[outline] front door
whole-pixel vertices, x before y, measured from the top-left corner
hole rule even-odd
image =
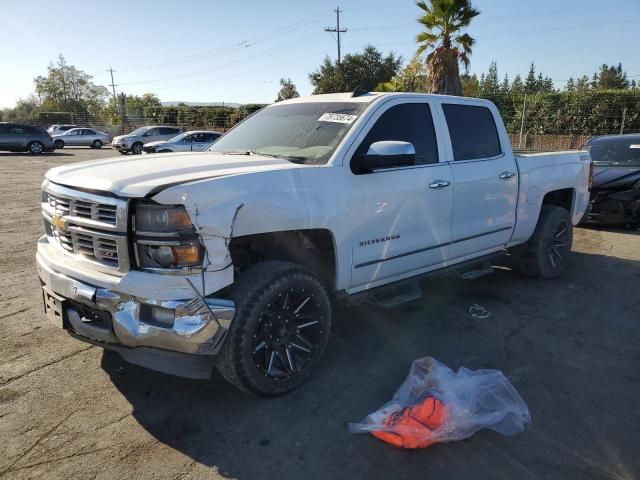
[[[518,188],[518,178],[515,160],[511,152],[502,152],[500,136],[495,119],[497,113],[484,106],[442,101],[442,109],[450,137],[452,160],[451,164],[454,188],[454,200],[452,222],[452,242],[449,254],[451,260],[462,260],[467,257],[478,256],[504,247],[511,237],[514,228]]]
[[[352,270],[350,293],[391,282],[438,267],[447,259],[449,242],[451,237],[451,216],[453,197],[451,167],[445,162],[440,162],[438,143],[429,102],[417,99],[408,104],[406,100],[393,100],[382,106],[372,117],[356,141],[359,145],[353,157],[366,153],[372,143],[383,141],[400,141],[413,143],[416,153],[416,160],[414,166],[376,170],[371,173],[359,174],[349,171],[348,185],[350,198],[348,215],[351,226]],[[345,159],[345,168],[349,169],[349,159]]]

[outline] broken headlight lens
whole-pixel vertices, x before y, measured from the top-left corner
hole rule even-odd
[[[203,259],[203,249],[190,218],[183,206],[170,206],[147,203],[141,203],[136,206],[134,223],[135,235],[134,241],[138,266],[144,269],[179,269],[187,267],[196,267],[202,265]]]

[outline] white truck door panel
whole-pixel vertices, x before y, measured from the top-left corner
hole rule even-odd
[[[450,166],[445,162],[440,162],[441,139],[437,137],[429,104],[425,100],[411,100],[411,102],[390,102],[373,115],[356,142],[357,146],[353,158],[365,154],[372,143],[383,141],[401,141],[413,143],[416,153],[415,165],[409,167],[395,168],[360,174],[350,168],[349,158],[344,165],[348,173],[349,197],[349,220],[351,224],[352,274],[350,290],[353,292],[388,282],[439,266],[447,259],[448,247],[451,237],[451,219],[453,196],[453,180]]]
[[[518,175],[515,159],[510,149],[504,147],[492,111],[484,106],[442,102],[442,108],[451,143],[451,166],[453,178],[454,194],[452,222],[452,242],[448,257],[453,260],[498,248],[507,244],[512,234],[516,221],[516,213],[518,186]]]
[[[451,238],[451,211],[453,200],[451,168],[446,164],[435,165],[381,172],[355,177],[351,183],[351,198],[350,217],[353,235],[352,240],[353,269],[351,287],[355,288],[383,283],[386,279],[433,266],[440,266],[447,258],[448,245]],[[443,188],[429,188],[430,184],[436,181],[450,182],[450,186]]]

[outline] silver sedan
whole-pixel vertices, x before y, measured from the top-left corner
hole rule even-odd
[[[146,143],[143,148],[143,153],[187,152],[201,152],[205,150],[222,135],[222,133],[213,131],[189,131],[180,134],[168,140]]]
[[[66,146],[88,146],[92,148],[100,148],[105,144],[109,144],[111,139],[107,133],[88,128],[74,128],[65,132],[52,136],[55,148],[60,149]]]

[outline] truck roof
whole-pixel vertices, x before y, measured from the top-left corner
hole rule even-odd
[[[491,103],[487,100],[470,97],[464,97],[445,95],[432,94],[408,92],[367,92],[354,97],[352,93],[336,93],[315,95],[303,96],[279,102],[273,105],[292,103],[330,102],[368,103],[372,102],[383,97],[415,97],[417,96],[427,98],[444,98],[472,100],[476,102],[484,102]]]

